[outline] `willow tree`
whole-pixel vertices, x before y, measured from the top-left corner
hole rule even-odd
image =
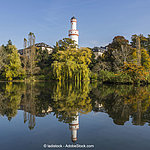
[[[79,48],[81,49],[76,48],[76,45],[74,45],[74,41],[73,41],[70,39],[63,39],[56,44],[56,50],[57,50],[53,55],[54,62],[52,64],[54,78],[60,81],[62,80],[65,81],[80,81],[87,80],[89,79],[90,71],[88,67],[91,61],[91,58],[92,54],[90,49],[86,48]],[[70,40],[70,44],[69,42]]]
[[[60,84],[60,82],[56,82],[56,84],[54,88],[53,89],[52,95],[51,100],[52,98],[51,106],[53,109],[54,113],[59,120],[59,121],[63,121],[65,123],[70,123],[73,119],[74,121],[74,116],[76,116],[77,112],[81,114],[86,114],[92,111],[92,105],[90,97],[88,95],[91,89],[89,84],[90,83],[86,82],[80,87],[76,86],[72,83],[65,85],[67,84]]]

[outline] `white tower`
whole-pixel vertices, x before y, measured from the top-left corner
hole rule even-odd
[[[73,118],[75,118],[69,125],[69,127],[71,131],[71,138],[73,142],[76,142],[77,140],[77,131],[79,128],[79,117],[78,112],[75,117]]]
[[[78,41],[79,31],[77,29],[77,19],[74,17],[72,17],[71,20],[71,30],[69,30],[69,35],[70,39],[74,40],[76,42],[74,43],[78,45]]]

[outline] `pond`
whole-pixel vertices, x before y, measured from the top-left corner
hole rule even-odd
[[[150,86],[117,85],[98,85],[95,83],[76,83],[64,84],[48,82],[46,83],[41,82],[32,84],[18,83],[0,83],[0,134],[0,150],[31,150],[54,149],[81,149],[81,146],[83,149],[106,150],[134,150],[132,149],[141,150],[149,150],[150,148],[150,103]]]

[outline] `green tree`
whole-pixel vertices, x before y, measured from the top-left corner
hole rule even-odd
[[[103,58],[104,56],[104,62],[107,62],[109,66],[110,64],[111,70],[109,71],[113,71],[116,72],[121,70],[121,66],[122,66],[127,62],[131,62],[131,56],[133,52],[133,50],[130,46],[128,40],[127,40],[122,36],[116,36],[113,40],[113,42],[108,45],[108,50],[104,53]]]
[[[12,53],[8,54],[7,59],[7,64],[5,65],[5,69],[4,76],[5,76],[7,80],[11,80],[16,79],[23,78],[25,74],[24,70],[22,68],[21,64],[20,57],[15,46],[13,45],[9,45],[8,48],[11,52]]]
[[[137,36],[140,40],[140,45],[142,49],[146,49],[149,54],[150,54],[150,36],[149,34],[146,38],[143,34],[138,35],[136,34],[131,36],[133,37],[130,39],[132,39],[131,43],[132,47],[136,48],[137,42]]]
[[[70,39],[63,39],[63,41],[59,41],[60,46],[56,44],[57,50],[57,52],[53,54],[53,57],[54,61],[52,64],[54,78],[60,81],[63,80],[65,80],[70,81],[68,80],[77,81],[87,80],[89,79],[90,71],[88,67],[88,66],[91,62],[91,58],[92,54],[90,49],[86,48],[81,48],[79,49],[75,47],[77,46],[71,43],[67,42],[72,40]],[[72,42],[74,42],[73,40]]]
[[[12,53],[12,49],[9,48],[9,46],[12,46],[12,42],[13,41],[9,40],[6,46],[4,46],[5,49],[7,54],[8,54]]]
[[[40,74],[44,74],[45,76],[49,73],[49,69],[51,65],[52,61],[52,54],[49,54],[48,50],[47,49],[43,50],[42,49],[42,48],[38,49],[37,48],[37,53],[36,60],[37,66],[40,67]]]
[[[3,46],[1,46],[0,49],[0,70],[2,70],[5,65],[5,60],[7,55],[5,50]]]
[[[141,49],[142,48],[148,48],[148,44],[149,40],[148,42],[149,36],[148,38],[143,36],[142,34],[138,35],[134,34],[136,35],[132,35],[131,40],[132,40],[131,43],[132,47],[134,47],[134,48],[138,46],[136,46],[137,44],[137,36],[140,40]]]
[[[132,40],[131,44],[134,49],[133,56],[132,54],[133,60],[134,63],[142,66],[147,70],[149,70],[150,68],[150,57],[148,53],[148,48],[149,42],[148,44],[149,39],[148,41],[149,38],[147,38],[142,35],[134,35],[132,36]]]
[[[145,69],[150,70],[150,57],[146,49],[141,49],[141,64]]]
[[[63,51],[67,49],[76,48],[77,46],[74,41],[69,38],[63,38],[63,40],[58,40],[60,41],[56,42],[56,46],[54,46],[54,50],[53,53],[57,53],[59,51]]]
[[[130,76],[134,84],[135,83],[140,83],[141,81],[147,83],[148,75],[150,73],[146,72],[146,71],[144,67],[143,66],[139,66],[135,64],[126,64],[122,67],[123,69],[123,74],[126,74]]]

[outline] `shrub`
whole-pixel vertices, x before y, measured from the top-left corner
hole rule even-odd
[[[100,72],[99,70],[98,79],[99,80],[103,82],[110,82],[112,79],[113,77],[114,79],[115,75],[113,72],[110,72],[105,70],[101,70]]]
[[[142,82],[147,83],[149,74],[149,72],[147,72],[143,66],[139,66],[135,64],[126,64],[122,67],[123,69],[123,73],[124,73],[130,76],[132,81],[134,82],[132,83],[141,83]]]
[[[112,78],[111,82],[118,83],[133,83],[132,79],[131,78],[128,74],[124,73],[119,73],[121,74],[116,74],[114,78]]]

